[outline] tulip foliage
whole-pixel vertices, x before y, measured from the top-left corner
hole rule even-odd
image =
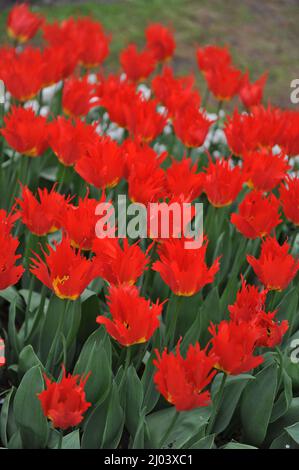
[[[299,153],[299,113],[263,103],[263,91],[271,72],[254,80],[234,65],[229,49],[212,45],[198,47],[195,56],[207,88],[199,91],[193,74],[177,78],[171,65],[176,47],[174,32],[160,24],[151,24],[146,28],[143,49],[128,43],[119,54],[119,74],[111,75],[104,65],[112,38],[93,18],[73,18],[51,24],[23,3],[12,8],[7,20],[8,43],[0,48],[0,76],[7,93],[0,117],[0,228],[0,390],[1,396],[0,433],[1,447],[13,449],[108,449],[299,448],[299,367],[298,363],[299,317],[298,295],[299,279],[299,177],[296,157]],[[145,226],[145,236],[119,235],[120,216],[103,224],[104,236],[98,236],[98,203],[116,204],[118,196],[143,207],[148,214],[153,203],[203,205],[203,243],[187,248],[181,225],[174,225],[169,235],[153,232],[151,224]],[[218,112],[211,115],[207,109],[217,102]],[[193,211],[186,222],[193,224]]]

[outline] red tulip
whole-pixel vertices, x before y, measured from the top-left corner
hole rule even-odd
[[[60,244],[55,243],[55,249],[50,245],[47,246],[47,252],[43,251],[45,261],[35,252],[35,258],[31,258],[32,263],[30,270],[39,280],[55,293],[58,298],[65,299],[74,300],[78,299],[82,292],[97,275],[95,265],[93,261],[85,258],[80,252],[76,252],[71,246],[70,238],[64,237]]]
[[[108,305],[112,320],[106,317],[101,315],[96,318],[97,323],[102,324],[106,327],[107,332],[117,341],[124,346],[129,346],[146,342],[150,339],[158,327],[160,322],[158,317],[161,316],[163,304],[159,304],[158,301],[154,304],[139,295],[139,292],[136,286],[131,286],[125,285],[116,287],[112,285],[109,290]]]
[[[69,120],[62,116],[58,116],[55,120],[49,123],[49,145],[61,163],[66,166],[71,166],[75,164],[84,153],[87,144],[92,144],[98,137],[94,125],[89,125],[83,122],[78,118],[73,120]]]
[[[147,101],[140,98],[132,101],[131,105],[126,110],[126,125],[127,129],[134,139],[140,140],[144,142],[151,142],[161,134],[167,122],[167,115],[157,112],[157,101],[153,99]]]
[[[135,82],[144,81],[154,70],[156,65],[156,61],[153,52],[145,49],[138,53],[137,46],[134,44],[130,44],[127,48],[122,51],[120,55],[120,63],[128,79]]]
[[[7,29],[9,36],[21,43],[25,43],[26,42],[33,37],[34,37],[44,20],[41,16],[33,13],[29,9],[27,4],[23,3],[22,4],[16,5],[11,9],[7,19]]]
[[[22,154],[31,157],[36,157],[42,155],[48,147],[48,125],[45,117],[41,116],[37,116],[31,108],[24,108],[16,106],[13,106],[9,114],[4,117],[5,128],[1,130],[1,132],[7,142],[13,149]]]
[[[233,167],[230,159],[226,160],[223,158],[218,160],[214,163],[210,161],[203,178],[203,190],[206,194],[209,201],[214,207],[223,207],[231,204],[236,199],[242,188],[244,180],[241,169],[237,166]]]
[[[200,108],[201,98],[199,92],[194,87],[195,79],[193,75],[176,78],[174,76],[172,68],[165,66],[161,74],[156,76],[152,81],[152,88],[157,98],[167,109],[171,117],[175,117],[178,112],[183,112],[184,109],[191,105],[195,108]]]
[[[208,267],[205,261],[205,257],[208,243],[206,237],[203,245],[199,248],[188,249],[184,247],[187,239],[183,238],[171,238],[162,242],[158,249],[159,260],[154,263],[152,269],[160,273],[163,280],[177,296],[191,296],[195,294],[207,284],[213,282],[215,275],[219,269],[219,257],[214,261],[211,267]]]
[[[257,151],[253,152],[246,152],[243,156],[243,170],[248,186],[255,189],[267,192],[269,192],[275,188],[286,176],[287,172],[290,168],[287,160],[285,154],[281,153],[276,155],[271,152],[263,151]]]
[[[280,201],[272,194],[265,196],[261,191],[252,191],[251,193],[247,194],[239,206],[239,213],[233,213],[231,216],[231,221],[236,227],[245,237],[253,239],[260,237],[263,237],[271,233],[275,228],[282,221],[279,216],[279,211]]]
[[[299,261],[290,254],[288,253],[290,246],[286,241],[281,246],[274,237],[267,237],[262,243],[260,257],[256,258],[251,255],[247,255],[247,261],[252,267],[261,282],[267,289],[280,291],[286,288],[296,275],[299,269]]]
[[[224,101],[231,100],[239,91],[243,83],[243,79],[242,72],[233,66],[219,63],[215,63],[213,67],[205,71],[205,79],[206,79],[208,88],[219,101]]]
[[[239,92],[239,97],[245,107],[249,109],[262,103],[262,101],[264,88],[268,77],[268,73],[264,73],[259,79],[252,83],[250,83],[249,78],[247,73],[243,79],[243,83]]]
[[[180,341],[176,347],[176,354],[172,352],[168,353],[166,349],[161,354],[156,350],[157,358],[153,362],[157,369],[154,377],[154,381],[158,390],[169,403],[173,404],[178,411],[187,411],[199,407],[210,405],[210,392],[205,389],[209,384],[217,372],[213,369],[217,362],[217,358],[214,354],[207,355],[206,348],[201,351],[199,343],[189,346],[185,359],[181,356],[180,349]]]
[[[24,271],[22,265],[16,265],[16,261],[20,259],[22,255],[17,255],[16,251],[19,245],[19,241],[11,235],[4,232],[0,234],[0,264],[1,268],[0,273],[0,290],[3,290],[7,288],[16,284],[20,279]]]
[[[70,202],[71,198],[60,194],[55,191],[55,185],[49,192],[45,187],[44,189],[38,188],[38,199],[34,196],[27,186],[23,186],[21,198],[18,198],[16,201],[20,208],[18,212],[22,221],[32,233],[38,236],[43,236],[61,229],[61,220],[64,219],[68,204]]]
[[[210,121],[197,107],[191,105],[180,111],[176,115],[173,122],[174,130],[176,135],[183,143],[187,147],[198,147],[203,145],[207,135],[210,127],[214,121]]]
[[[257,341],[257,346],[271,347],[272,348],[281,343],[283,336],[288,329],[288,321],[284,320],[280,323],[275,320],[276,311],[272,312],[265,312],[265,305],[267,290],[259,291],[256,286],[246,284],[245,280],[242,278],[242,286],[237,295],[236,303],[228,307],[231,320],[236,323],[253,323],[256,327],[260,329],[260,335]]]
[[[114,238],[98,238],[94,240],[92,248],[96,255],[95,261],[98,266],[99,275],[109,283],[109,284],[120,285],[124,284],[131,285],[135,284],[137,280],[147,268],[149,261],[148,253],[151,247],[151,245],[144,254],[137,241],[137,243],[130,245],[125,237],[121,246],[120,239]]]
[[[70,77],[64,84],[62,98],[62,104],[63,110],[66,115],[74,118],[77,117],[83,117],[87,115],[92,108],[98,104],[98,100],[92,100],[95,98],[95,94],[94,85],[88,82],[88,79],[85,77],[81,79],[74,77]]]
[[[147,27],[145,31],[146,41],[146,48],[153,53],[154,57],[157,61],[164,61],[169,59],[173,56],[174,52],[176,46],[173,34],[170,30],[161,24],[157,23],[152,23]]]
[[[60,382],[53,382],[45,376],[46,389],[40,393],[38,395],[44,415],[51,420],[54,428],[59,428],[63,430],[77,426],[83,419],[83,415],[87,409],[92,405],[88,401],[87,403],[84,388],[89,375],[89,374],[84,378],[77,375],[66,374],[64,366],[63,369],[63,375]]]
[[[198,48],[196,52],[198,65],[199,69],[205,73],[207,71],[218,65],[225,65],[227,66],[231,64],[232,60],[229,50],[225,47],[221,47],[213,45],[208,45],[202,48]]]
[[[123,176],[124,174],[124,162],[121,150],[117,143],[107,136],[99,137],[91,144],[85,145],[85,150],[82,156],[76,164],[75,169],[80,176],[87,182],[100,189],[111,188],[115,187]]]
[[[180,161],[173,160],[172,164],[166,171],[167,184],[167,188],[173,199],[178,198],[182,198],[186,202],[191,202],[195,199],[201,194],[203,185],[203,174],[195,172],[197,171],[196,164],[193,164],[191,158],[184,158]]]
[[[7,54],[2,58],[1,75],[7,89],[15,99],[21,102],[25,102],[37,96],[44,85],[44,77],[45,69],[44,59],[40,49],[34,48],[28,46],[21,52],[13,55],[11,54]]]
[[[299,177],[287,177],[284,184],[281,185],[279,191],[280,195],[280,199],[283,209],[285,215],[294,225],[299,226]]]
[[[258,367],[263,361],[263,356],[254,356],[254,351],[257,345],[257,342],[260,337],[260,330],[256,325],[249,323],[242,323],[238,324],[231,321],[222,321],[217,327],[211,323],[209,330],[212,336],[211,342],[212,346],[210,353],[218,357],[218,361],[216,367],[221,370],[230,375],[237,375],[248,372],[252,369]]]
[[[75,248],[88,251],[92,249],[92,246],[96,236],[95,228],[99,217],[96,214],[96,209],[99,203],[104,201],[104,195],[102,196],[101,201],[91,198],[89,198],[87,194],[84,199],[80,198],[77,205],[69,205],[62,215],[60,221],[63,227],[71,241],[71,245]]]

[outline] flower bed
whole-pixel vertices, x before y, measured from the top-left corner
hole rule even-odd
[[[104,67],[112,37],[92,18],[79,18],[51,24],[22,4],[11,9],[6,28],[12,44],[0,49],[0,77],[7,91],[1,110],[1,156],[0,263],[1,333],[0,352],[1,416],[1,446],[9,448],[157,449],[250,448],[299,448],[299,361],[298,270],[299,181],[296,157],[299,153],[299,113],[262,104],[263,90],[268,78],[266,73],[253,82],[249,76],[235,67],[228,48],[211,45],[196,48],[196,58],[208,90],[200,94],[193,75],[176,77],[170,64],[176,47],[173,31],[160,24],[150,24],[145,31],[145,46],[141,51],[132,43],[120,52],[120,74],[111,76]],[[225,113],[226,103],[238,97],[238,105],[231,114]],[[42,47],[34,47],[29,43],[36,34],[42,34]],[[217,114],[207,113],[212,97],[218,104]]]

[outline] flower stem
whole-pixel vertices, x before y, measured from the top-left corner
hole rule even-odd
[[[34,289],[35,279],[34,275],[31,275],[30,281],[29,288],[27,303],[25,312],[25,316],[24,335],[24,339],[27,338],[28,334],[28,327],[29,317],[30,307],[33,291]]]
[[[178,296],[174,295],[169,301],[169,302],[166,313],[166,324],[168,329],[166,333],[166,344],[170,344],[169,345],[170,350],[173,346],[175,342],[175,335],[178,317],[179,312],[182,300],[182,296]],[[171,308],[170,307],[171,303],[173,303],[173,309],[172,313],[170,312]],[[173,302],[170,301],[173,299]]]
[[[70,300],[66,300],[68,301],[65,301],[65,306],[64,310],[61,314],[59,320],[56,332],[51,346],[46,364],[46,368],[50,373],[51,371],[52,364],[55,364],[56,352],[57,347],[59,339],[60,332],[61,332],[65,317],[66,312],[67,312]]]
[[[213,404],[212,414],[211,414],[209,422],[207,426],[206,433],[208,436],[211,432],[215,423],[215,421],[223,399],[223,395],[226,381],[227,375],[226,373],[223,373],[222,380],[218,391]]]

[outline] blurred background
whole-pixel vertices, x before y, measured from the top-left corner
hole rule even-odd
[[[29,1],[33,8],[47,17],[49,21],[60,20],[70,16],[88,15],[100,21],[106,30],[112,34],[111,52],[109,58],[105,63],[105,68],[112,72],[119,71],[118,58],[120,50],[130,42],[135,42],[140,45],[144,44],[144,28],[151,22],[161,22],[174,29],[177,47],[173,63],[176,73],[181,74],[194,71],[201,86],[201,81],[195,59],[195,46],[211,43],[229,46],[236,64],[244,70],[248,68],[253,81],[266,70],[270,72],[265,91],[265,100],[280,106],[294,108],[299,105],[292,105],[290,101],[290,81],[299,77],[299,0],[137,0],[99,0],[95,1],[73,0],[44,0],[42,1]],[[17,2],[11,0],[0,0],[0,38],[2,43],[6,41],[5,24],[8,9]]]

